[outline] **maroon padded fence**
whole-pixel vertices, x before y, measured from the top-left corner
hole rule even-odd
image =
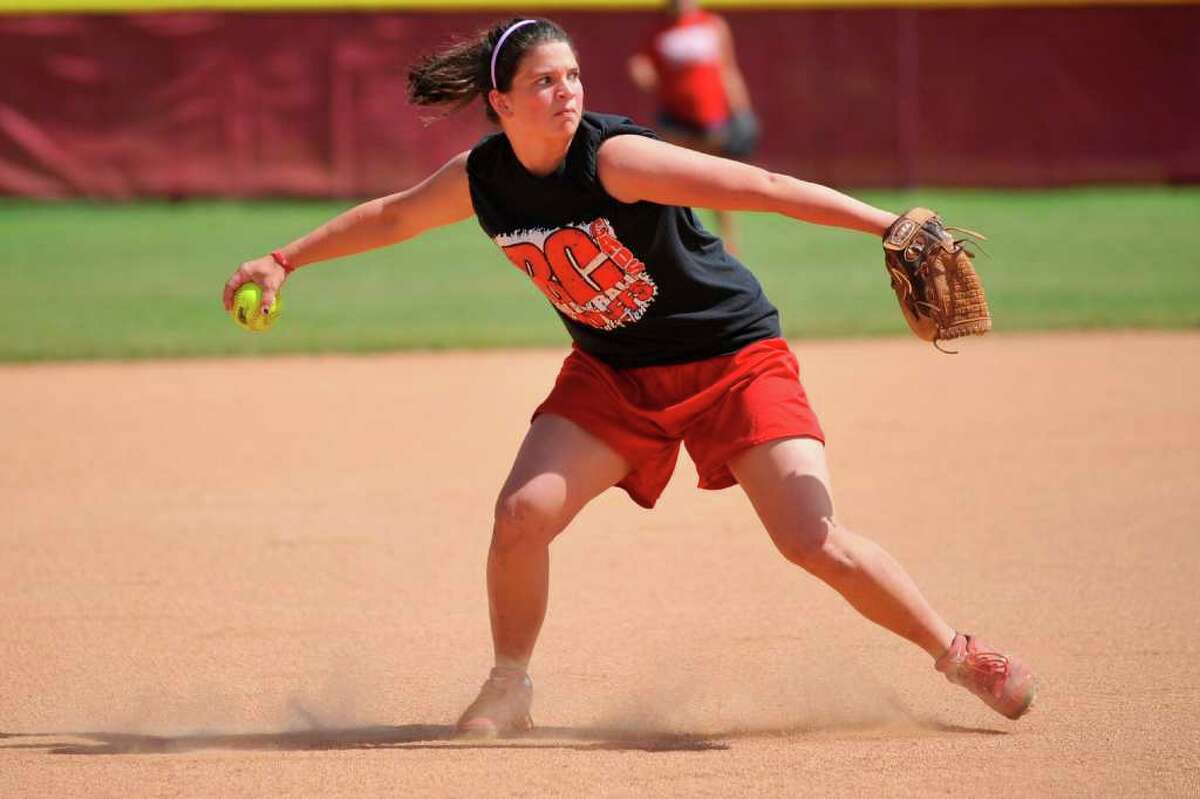
[[[280,14],[209,14],[0,16],[0,193],[35,197],[236,196],[357,196],[384,193],[410,184],[489,130],[478,108],[426,126],[404,98],[406,67],[418,54],[492,21],[495,15],[406,13]],[[1086,182],[1179,182],[1200,180],[1200,6],[1091,8],[899,9],[727,13],[765,132],[757,160],[768,167],[839,186],[960,185],[1039,186]],[[654,106],[628,83],[623,63],[655,18],[651,13],[572,12],[555,15],[577,39],[590,108],[627,114],[652,124]]]

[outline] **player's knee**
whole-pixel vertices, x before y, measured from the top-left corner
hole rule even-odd
[[[797,515],[784,528],[772,531],[772,538],[777,548],[786,559],[818,576],[824,576],[852,567],[847,554],[839,543],[839,529],[832,518],[815,513]]]
[[[546,546],[562,529],[562,514],[561,503],[547,493],[530,486],[508,495],[501,496],[496,503],[492,539],[492,550],[504,553],[528,547]]]

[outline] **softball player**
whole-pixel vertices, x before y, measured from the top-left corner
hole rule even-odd
[[[689,206],[779,212],[800,220],[882,235],[897,216],[821,186],[668,144],[622,117],[585,113],[577,56],[566,33],[553,22],[541,19],[509,21],[419,62],[409,73],[409,97],[419,105],[460,107],[479,96],[500,131],[450,161],[416,187],[359,205],[273,253],[241,264],[224,287],[224,306],[247,280],[264,286],[264,309],[295,268],[391,244],[473,215],[515,268],[528,277],[556,309],[575,342],[551,391],[537,410],[496,503],[487,574],[495,667],[457,725],[462,734],[496,736],[531,728],[532,682],[526,672],[546,610],[550,543],[590,499],[616,484],[644,507],[652,507],[672,472],[681,442],[695,460],[703,489],[742,485],[779,552],[843,595],[863,616],[925,649],[941,672],[1011,719],[1022,715],[1033,700],[1035,683],[1029,668],[956,631],[932,608],[900,565],[876,544],[840,525],[835,518],[821,430],[799,380],[797,363],[780,333],[778,315],[752,274],[698,223]]]
[[[668,142],[731,158],[746,159],[752,154],[759,137],[759,126],[744,79],[736,60],[732,35],[724,18],[699,8],[697,0],[670,0],[668,19],[656,28],[629,61],[628,68],[634,83],[642,90],[654,94],[658,103],[658,129]],[[715,212],[718,230],[727,250],[736,253],[736,226],[733,213],[718,208]]]

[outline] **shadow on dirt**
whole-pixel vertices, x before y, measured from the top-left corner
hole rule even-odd
[[[804,737],[819,734],[889,732],[874,725],[849,725],[837,728],[802,726],[774,729],[742,729],[702,735],[605,727],[541,727],[517,737],[486,741],[456,738],[452,725],[411,724],[271,733],[202,733],[168,736],[106,732],[68,733],[0,733],[0,739],[22,739],[18,742],[0,743],[0,749],[42,750],[49,754],[84,755],[172,754],[208,750],[279,751],[324,751],[380,749],[517,749],[548,748],[581,751],[631,751],[651,753],[724,751],[731,748],[730,741],[774,737]],[[925,732],[984,735],[1005,735],[1002,731],[956,726],[927,720],[919,725]]]
[[[411,724],[292,732],[239,734],[207,733],[173,736],[164,736],[101,732],[22,735],[0,733],[3,738],[52,738],[57,740],[41,742],[2,743],[0,749],[41,749],[51,754],[78,755],[164,754],[209,750],[315,751],[378,749],[477,748],[484,749],[549,748],[591,751],[694,752],[729,749],[729,745],[709,736],[697,736],[668,733],[638,732],[592,728],[542,727],[521,736],[495,740],[458,739],[454,735],[454,726]]]

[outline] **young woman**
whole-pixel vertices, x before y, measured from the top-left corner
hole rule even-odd
[[[272,254],[243,263],[224,286],[225,308],[243,282],[254,281],[264,287],[264,310],[295,268],[395,243],[474,215],[511,263],[528,276],[557,310],[575,343],[551,392],[538,407],[497,502],[486,572],[496,666],[457,725],[464,734],[491,736],[529,730],[532,686],[527,670],[546,610],[550,543],[593,497],[616,484],[644,507],[652,507],[671,474],[682,441],[697,464],[703,489],[742,485],[779,552],[842,594],[862,615],[927,651],[941,672],[1011,719],[1022,715],[1034,700],[1034,677],[1024,665],[955,630],[930,606],[906,572],[880,547],[836,522],[820,426],[805,397],[795,359],[780,336],[778,315],[752,274],[699,225],[689,206],[777,212],[797,219],[882,236],[897,216],[811,183],[667,144],[623,118],[584,112],[580,71],[571,41],[557,24],[542,19],[509,21],[421,62],[410,72],[410,97],[420,105],[460,107],[480,95],[500,131],[453,158],[420,185],[355,207]]]

